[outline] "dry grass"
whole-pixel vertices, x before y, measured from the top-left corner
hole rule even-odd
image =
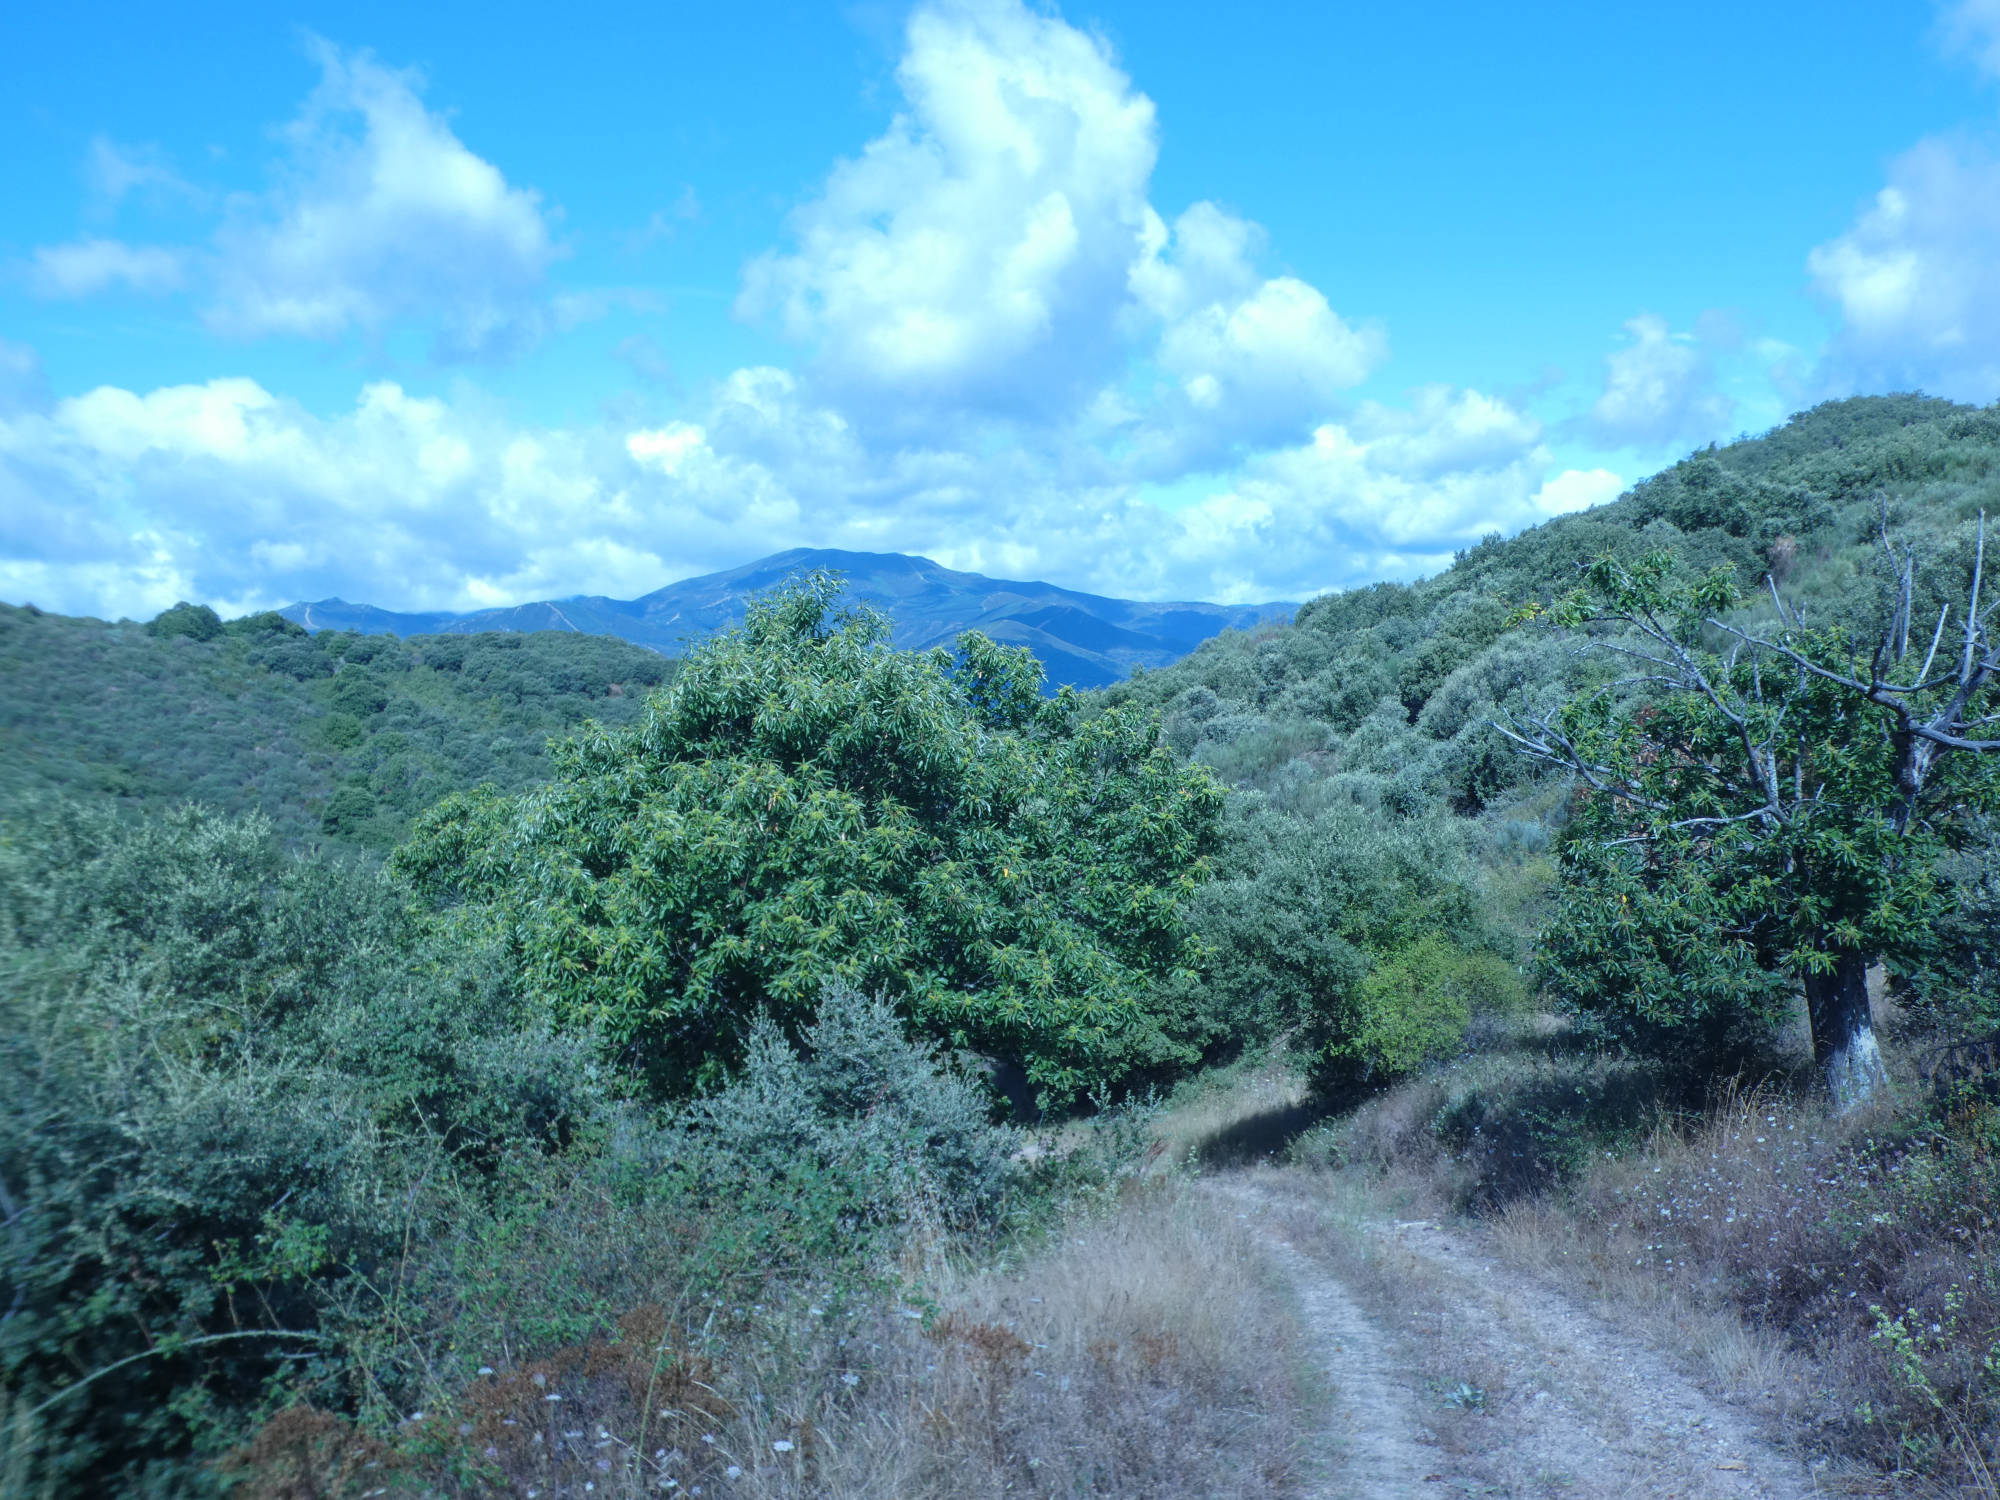
[[[1242,1234],[1175,1176],[1130,1184],[1116,1212],[1075,1227],[1015,1269],[955,1273],[935,1265],[923,1300],[832,1310],[802,1295],[777,1306],[714,1310],[705,1330],[672,1324],[654,1309],[627,1318],[621,1337],[484,1377],[454,1411],[425,1414],[385,1448],[318,1414],[294,1412],[273,1423],[236,1460],[245,1496],[276,1500],[405,1493],[510,1494],[545,1500],[699,1494],[708,1499],[970,1500],[984,1495],[1084,1495],[1172,1500],[1295,1494],[1307,1414],[1287,1305]]]
[[[1278,1053],[1249,1058],[1183,1085],[1152,1125],[1164,1160],[1178,1167],[1192,1165],[1212,1170],[1283,1158],[1290,1141],[1316,1117],[1302,1070]]]
[[[1686,1354],[1708,1384],[1779,1419],[1808,1449],[1917,1482],[1922,1475],[1996,1495],[1990,1468],[2000,1465],[2000,1130],[1992,1103],[1974,1098],[1946,1111],[1915,1091],[1867,1115],[1830,1120],[1807,1086],[1724,1086],[1703,1109],[1676,1109],[1642,1068],[1517,1042],[1415,1078],[1302,1137],[1294,1157],[1329,1169],[1341,1192],[1365,1198],[1376,1217],[1469,1217],[1504,1258],[1562,1289],[1594,1298],[1599,1311],[1653,1343]]]
[[[1611,1306],[1651,1312],[1697,1332],[1693,1348],[1730,1389],[1776,1402],[1825,1449],[1860,1456],[1888,1470],[1956,1475],[1993,1494],[1988,1466],[2000,1460],[2000,1266],[1993,1253],[1996,1130],[1985,1105],[1946,1124],[1884,1110],[1863,1118],[1829,1119],[1817,1105],[1775,1088],[1731,1088],[1689,1129],[1659,1131],[1643,1152],[1602,1162],[1565,1197],[1516,1206],[1497,1220],[1497,1238],[1512,1256],[1584,1284]]]

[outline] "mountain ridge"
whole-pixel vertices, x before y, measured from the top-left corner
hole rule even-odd
[[[799,573],[823,567],[844,573],[853,599],[887,610],[898,648],[921,649],[947,644],[964,630],[979,630],[1006,644],[1028,646],[1044,664],[1052,683],[1093,689],[1126,679],[1134,667],[1167,667],[1222,631],[1289,620],[1297,605],[1286,601],[1236,606],[1191,601],[1145,602],[1094,595],[1035,580],[1000,579],[954,570],[923,556],[795,547],[731,569],[678,581],[628,601],[586,594],[480,611],[399,612],[333,598],[292,604],[279,613],[308,629],[407,635],[553,630],[614,636],[674,657],[699,640],[741,624],[747,600]]]

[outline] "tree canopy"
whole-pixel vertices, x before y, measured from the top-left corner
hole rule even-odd
[[[632,728],[589,727],[553,749],[554,780],[513,798],[481,790],[451,798],[421,820],[393,866],[449,920],[504,932],[528,985],[569,1025],[590,1027],[663,1093],[703,1087],[722,1076],[760,1014],[796,1026],[829,981],[887,994],[916,1027],[945,1043],[1019,1061],[1045,1098],[1063,1099],[1191,1058],[1190,1044],[1149,1002],[1158,984],[1194,966],[1200,953],[1181,915],[1218,839],[1222,791],[1203,768],[1176,766],[1151,713],[1128,707],[1089,714],[1073,693],[1044,700],[1033,656],[970,633],[951,651],[891,651],[879,612],[841,607],[838,577],[817,573],[754,605],[742,629],[700,646]]]
[[[2000,750],[1992,708],[2000,648],[1987,636],[1976,561],[1956,651],[1935,671],[1952,605],[1944,605],[1929,654],[1910,651],[1908,609],[1915,569],[1906,560],[1896,604],[1879,644],[1866,645],[1846,623],[1811,627],[1770,588],[1779,629],[1768,638],[1728,618],[1740,602],[1726,564],[1690,580],[1665,552],[1628,566],[1607,555],[1550,612],[1557,624],[1610,626],[1621,633],[1600,643],[1633,671],[1534,724],[1503,731],[1529,756],[1566,767],[1579,777],[1580,798],[1561,853],[1559,909],[1543,937],[1544,970],[1556,990],[1628,1035],[1698,1039],[1704,1053],[1727,1048],[1733,1029],[1768,1019],[1795,982],[1806,989],[1816,1054],[1840,1103],[1864,1099],[1880,1079],[1865,988],[1865,968],[1884,956],[1914,967],[1946,907],[1937,864],[1975,815],[2000,803],[1995,756],[1951,752]]]

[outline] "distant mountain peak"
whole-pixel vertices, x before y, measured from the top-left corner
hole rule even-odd
[[[1052,686],[1100,687],[1127,677],[1134,667],[1166,667],[1224,629],[1244,629],[1289,618],[1297,606],[1287,602],[1241,606],[1188,602],[1149,603],[1092,595],[1037,581],[997,579],[948,568],[929,558],[907,554],[792,548],[722,572],[676,582],[630,601],[586,594],[474,612],[396,612],[334,598],[294,604],[280,612],[305,627],[400,635],[555,630],[617,636],[672,656],[690,643],[740,625],[749,598],[778,586],[789,576],[822,568],[844,573],[851,598],[883,609],[892,619],[894,644],[918,649],[948,642],[967,629],[978,629],[1009,644],[1028,645],[1043,662]]]

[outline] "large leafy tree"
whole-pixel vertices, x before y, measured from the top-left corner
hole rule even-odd
[[[1021,1062],[1044,1097],[1064,1098],[1191,1055],[1148,1003],[1160,981],[1186,972],[1199,955],[1181,914],[1218,837],[1221,790],[1202,768],[1176,766],[1150,714],[1129,708],[1090,713],[1073,693],[1044,700],[1034,658],[971,633],[951,651],[892,651],[885,617],[865,608],[841,609],[838,575],[814,574],[751,606],[743,629],[700,646],[633,728],[589,728],[554,749],[554,781],[526,796],[459,795],[424,817],[394,866],[451,921],[490,925],[511,945],[526,981],[567,1024],[590,1026],[665,1093],[704,1086],[732,1063],[760,1014],[795,1027],[832,980],[887,994],[915,1026],[939,1040]]]
[[[1944,904],[1935,866],[1977,812],[2000,803],[2000,740],[2000,643],[1992,638],[1976,560],[1967,601],[1944,606],[1926,653],[1909,638],[1914,569],[1907,553],[1899,557],[1897,602],[1880,637],[1864,638],[1846,625],[1810,626],[1771,589],[1775,628],[1762,634],[1734,621],[1740,601],[1726,567],[1690,580],[1664,552],[1629,566],[1602,558],[1550,613],[1559,625],[1609,627],[1600,644],[1637,671],[1536,721],[1504,729],[1520,751],[1574,772],[1581,792],[1561,855],[1559,905],[1543,937],[1544,969],[1554,988],[1627,1035],[1685,1055],[1719,1055],[1742,1025],[1769,1018],[1798,985],[1805,993],[1815,1053],[1836,1104],[1848,1108],[1868,1098],[1884,1079],[1865,979],[1879,957],[1911,963],[1922,953]]]

